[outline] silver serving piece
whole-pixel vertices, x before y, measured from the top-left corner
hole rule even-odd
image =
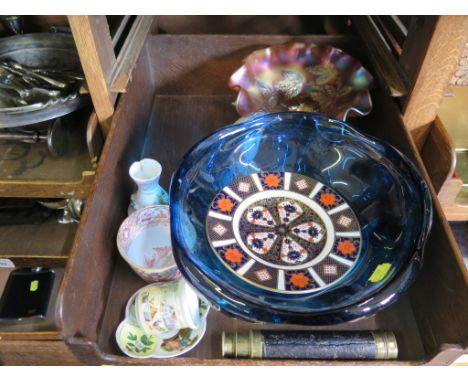
[[[4,15],[0,16],[0,21],[4,27],[12,33],[15,34],[22,34],[23,32],[23,16],[15,15]]]
[[[0,39],[0,128],[8,128],[33,125],[62,116],[89,104],[90,100],[88,95],[80,94],[80,89],[84,79],[72,35],[60,33],[38,33],[13,36]]]
[[[62,210],[63,214],[58,218],[58,222],[61,224],[79,223],[84,206],[86,200],[82,199],[69,198],[70,199],[49,199],[37,200],[41,205],[48,208],[52,210]]]
[[[20,130],[16,129],[11,131],[0,131],[0,141],[31,143],[46,142],[50,154],[58,157],[63,156],[66,150],[68,142],[67,137],[67,131],[65,126],[62,122],[62,118],[57,118],[51,123],[46,131],[34,130],[29,131],[27,130]]]

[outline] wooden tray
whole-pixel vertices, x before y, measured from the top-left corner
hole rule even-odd
[[[75,112],[63,118],[63,122],[68,128],[68,144],[65,155],[61,157],[54,157],[49,152],[45,142],[31,144],[19,142],[0,142],[0,196],[5,197],[68,198],[85,198],[89,193],[94,177],[94,170],[92,160],[86,146],[86,130],[90,112],[88,108]]]
[[[400,360],[382,362],[234,360],[221,358],[219,342],[221,330],[251,329],[257,325],[230,318],[218,312],[211,312],[208,321],[208,330],[202,342],[192,351],[181,357],[163,360],[135,360],[122,355],[115,343],[114,334],[118,324],[123,318],[126,301],[143,283],[120,258],[115,243],[117,230],[124,219],[132,188],[127,168],[134,161],[146,155],[158,159],[163,165],[162,185],[167,187],[171,175],[185,151],[206,134],[237,119],[232,103],[236,96],[226,87],[229,76],[241,63],[242,58],[256,48],[291,41],[300,41],[337,46],[358,57],[368,66],[359,41],[348,37],[336,36],[224,36],[157,35],[148,37],[127,93],[121,96],[101,158],[93,189],[88,200],[58,297],[57,321],[67,346],[80,361],[87,364],[159,364],[163,365],[224,364],[289,364],[447,364],[458,357],[468,345],[468,277],[460,254],[433,190],[435,210],[433,229],[427,244],[424,267],[415,284],[394,305],[372,317],[352,323],[318,329],[382,329],[395,331],[399,342]],[[397,106],[378,86],[373,93],[374,109],[370,116],[350,121],[357,127],[394,145],[416,163],[427,178],[421,160],[404,127]]]

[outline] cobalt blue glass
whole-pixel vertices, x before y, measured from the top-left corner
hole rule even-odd
[[[423,246],[430,229],[432,214],[431,198],[426,184],[413,164],[392,146],[358,132],[344,122],[317,114],[298,112],[261,114],[242,122],[221,128],[194,146],[185,156],[171,183],[171,216],[173,251],[180,269],[189,282],[214,304],[226,312],[249,320],[317,325],[337,323],[372,314],[393,302],[413,281],[421,265]]]

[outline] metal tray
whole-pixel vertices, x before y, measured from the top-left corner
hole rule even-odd
[[[13,59],[21,64],[29,66],[43,66],[51,68],[58,68],[62,70],[66,70],[82,72],[77,51],[72,36],[67,34],[57,33],[38,33],[13,36],[0,39],[0,60],[8,59]],[[52,100],[44,104],[33,104],[22,107],[17,107],[5,109],[0,109],[0,128],[7,128],[34,125],[38,123],[62,116],[89,104],[90,100],[88,95],[79,94],[59,100]],[[31,126],[31,130],[36,128]]]

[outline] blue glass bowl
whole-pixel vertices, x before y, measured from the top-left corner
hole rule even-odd
[[[171,183],[171,215],[173,250],[176,260],[184,275],[201,293],[226,312],[251,320],[291,323],[318,324],[335,323],[372,314],[394,301],[411,283],[420,267],[423,246],[430,229],[432,210],[430,195],[426,184],[412,163],[390,145],[358,132],[345,123],[316,113],[286,112],[260,115],[243,122],[221,128],[194,146],[184,158]]]

